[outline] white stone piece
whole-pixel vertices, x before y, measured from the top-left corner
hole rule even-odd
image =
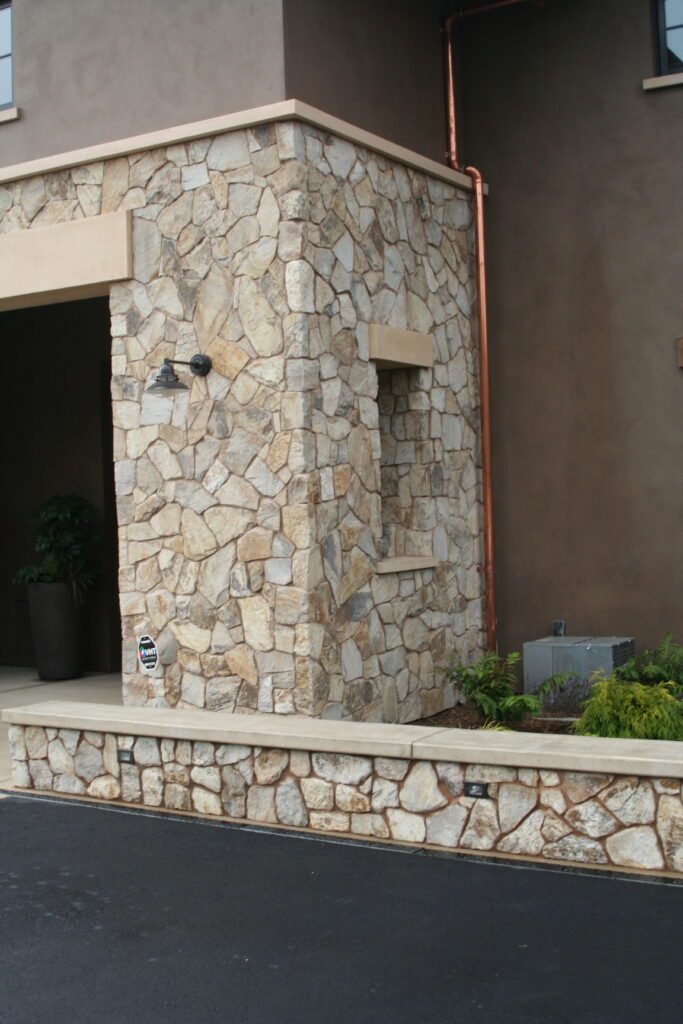
[[[392,839],[417,843],[424,842],[426,834],[425,820],[421,815],[410,813],[404,810],[389,808],[386,813]]]
[[[209,791],[198,786],[194,786],[191,793],[191,797],[194,810],[200,814],[209,815],[221,815],[223,810],[220,798],[216,793]]]
[[[334,805],[334,792],[332,784],[321,779],[311,777],[301,779],[301,786],[302,792],[307,807],[318,810],[331,810]]]
[[[448,801],[439,788],[437,775],[431,763],[423,760],[415,764],[410,771],[400,790],[400,802],[402,807],[407,810],[424,812],[434,810],[446,805]]]
[[[533,809],[537,802],[537,795],[535,791],[524,785],[510,784],[501,784],[498,793],[498,813],[501,830],[505,833],[514,829],[525,816]]]
[[[607,852],[612,862],[620,866],[649,870],[661,870],[666,866],[654,830],[645,826],[629,828],[608,837],[606,841]]]

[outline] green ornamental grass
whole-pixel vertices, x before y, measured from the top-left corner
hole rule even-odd
[[[582,716],[573,728],[580,735],[605,737],[668,740],[683,740],[683,703],[674,696],[677,687],[674,681],[664,681],[652,684],[625,681],[614,674],[605,676],[596,672],[589,699],[582,705],[584,709]]]

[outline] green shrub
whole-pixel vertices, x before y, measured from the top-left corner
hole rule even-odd
[[[637,682],[625,681],[615,674],[607,676],[596,673],[589,699],[583,703],[584,712],[572,729],[579,734],[589,736],[672,740],[683,740],[683,704],[674,696],[675,684],[667,681],[647,685]]]
[[[96,541],[93,525],[96,509],[85,499],[76,495],[55,495],[35,509],[33,518],[37,521],[35,551],[40,557],[38,564],[26,566],[17,571],[14,583],[39,583],[70,582],[73,586],[75,595],[80,599],[86,590],[95,580],[98,573],[98,567],[94,559],[94,548]]]
[[[518,681],[515,669],[522,656],[516,651],[504,658],[491,652],[469,667],[453,661],[446,670],[447,677],[453,680],[463,695],[475,705],[484,718],[497,722],[517,722],[532,714],[537,714],[542,710],[545,698],[549,692],[562,686],[570,673],[562,673],[548,679],[533,693],[520,694],[515,692]]]
[[[630,682],[636,682],[649,685],[672,682],[675,686],[676,696],[683,697],[683,647],[673,641],[672,634],[667,634],[656,648],[651,650],[647,649],[642,653],[630,659],[624,665],[617,668],[615,673],[620,679]]]

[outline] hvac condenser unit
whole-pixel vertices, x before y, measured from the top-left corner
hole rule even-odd
[[[550,697],[548,703],[552,705],[585,698],[590,688],[590,678],[597,670],[608,674],[635,654],[635,638],[617,637],[565,637],[551,636],[523,644],[524,692],[534,692],[546,678],[560,672],[571,672],[574,678],[565,685],[560,692]]]

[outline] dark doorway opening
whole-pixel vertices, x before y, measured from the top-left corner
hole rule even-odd
[[[116,512],[115,507],[110,386],[111,344],[108,298],[98,298],[0,313],[0,331],[5,351],[16,357],[7,361],[0,415],[5,484],[0,509],[0,593],[5,614],[0,617],[0,665],[33,666],[34,661],[25,588],[11,583],[18,567],[35,561],[33,510],[52,495],[75,493],[89,500],[97,510],[101,574],[85,606],[86,643],[85,668],[91,671],[113,672],[120,668],[120,618],[118,605]]]

